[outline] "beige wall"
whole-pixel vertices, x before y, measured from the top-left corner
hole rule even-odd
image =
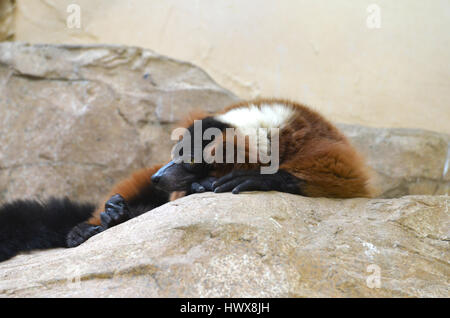
[[[167,55],[192,62],[202,67],[219,83],[242,97],[275,96],[292,98],[313,106],[335,121],[389,127],[414,127],[450,133],[450,1],[446,0],[307,0],[213,0],[159,0],[17,0],[15,39],[20,41],[62,43],[114,43],[146,47]],[[71,3],[78,3],[81,8],[81,29],[70,29],[66,26],[67,6]],[[367,6],[374,2],[381,8],[381,28],[371,30],[366,26]]]

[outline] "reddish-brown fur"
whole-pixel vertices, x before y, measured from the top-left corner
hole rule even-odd
[[[251,104],[256,106],[273,103],[284,104],[294,109],[296,114],[288,124],[281,130],[280,141],[280,168],[305,181],[300,190],[303,194],[313,197],[332,197],[337,198],[370,197],[372,193],[369,183],[369,173],[362,159],[346,138],[338,129],[322,116],[308,107],[288,100],[274,99],[261,99],[250,101],[245,101],[234,104],[215,114],[210,114],[198,111],[191,114],[179,124],[183,127],[188,127],[193,124],[194,120],[199,120],[206,117],[225,113],[233,108],[247,107]],[[131,177],[117,184],[108,195],[106,199],[115,194],[121,194],[125,200],[130,200],[137,196],[141,187],[147,187],[150,183],[150,178],[162,165],[141,170],[131,175]],[[256,164],[216,164],[211,175],[220,177],[235,169],[254,169]],[[100,224],[100,214],[103,210],[105,199],[88,222],[95,225]],[[174,192],[171,196],[171,200],[184,196],[184,192]],[[227,142],[224,135],[223,145]]]

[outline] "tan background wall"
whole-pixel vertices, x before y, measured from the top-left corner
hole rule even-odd
[[[142,46],[173,57],[192,62],[202,67],[220,84],[244,98],[263,96],[275,96],[293,98],[315,107],[334,121],[386,127],[414,127],[450,133],[450,0],[420,0],[308,0],[277,1],[269,0],[199,0],[195,1],[175,0],[76,0],[17,0],[15,27],[15,41],[66,43],[111,43]],[[67,6],[72,3],[80,4],[81,11],[81,29],[69,29],[65,23],[68,17]],[[371,14],[367,11],[368,5],[375,2],[381,10],[381,27],[374,29],[367,28],[366,21]]]

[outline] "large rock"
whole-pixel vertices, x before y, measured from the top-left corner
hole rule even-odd
[[[48,297],[61,296],[104,297],[111,296],[140,297],[308,297],[449,297],[450,260],[449,249],[450,235],[449,196],[410,196],[399,199],[353,199],[349,200],[313,199],[294,195],[271,192],[233,195],[208,193],[186,197],[170,203],[100,234],[76,248],[35,252],[30,255],[20,255],[0,265],[0,296],[30,296]]]
[[[30,45],[18,43],[2,43],[0,50],[0,201],[33,196],[43,197],[67,195],[75,199],[97,200],[110,190],[112,185],[135,169],[169,160],[171,146],[170,133],[178,120],[192,109],[218,110],[237,100],[236,96],[216,84],[205,72],[191,64],[161,56],[151,51],[133,47],[109,46]]]
[[[416,129],[393,129],[373,128],[354,125],[347,125],[339,124],[339,128],[350,138],[352,142],[366,158],[369,166],[373,169],[375,182],[379,196],[389,198],[405,195],[424,194],[437,195],[450,194],[450,135]]]

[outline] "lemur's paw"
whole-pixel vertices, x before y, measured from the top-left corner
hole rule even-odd
[[[216,193],[231,192],[235,194],[246,191],[266,191],[275,190],[275,188],[271,181],[276,178],[271,175],[261,175],[259,171],[247,170],[238,170],[230,173],[220,178],[215,182],[213,184],[213,191]]]
[[[197,182],[193,182],[191,185],[190,193],[197,193],[208,192],[213,191],[213,187],[212,184],[219,179],[215,178],[216,177],[207,177],[207,178],[200,180]]]
[[[82,222],[73,228],[68,234],[66,238],[66,241],[67,247],[75,247],[81,244],[87,240],[91,237],[103,231],[104,229],[100,226],[96,226],[88,223]]]
[[[102,227],[106,229],[129,220],[131,217],[129,209],[127,204],[124,198],[120,194],[116,194],[107,201],[105,205],[105,211],[100,214],[100,216]]]

